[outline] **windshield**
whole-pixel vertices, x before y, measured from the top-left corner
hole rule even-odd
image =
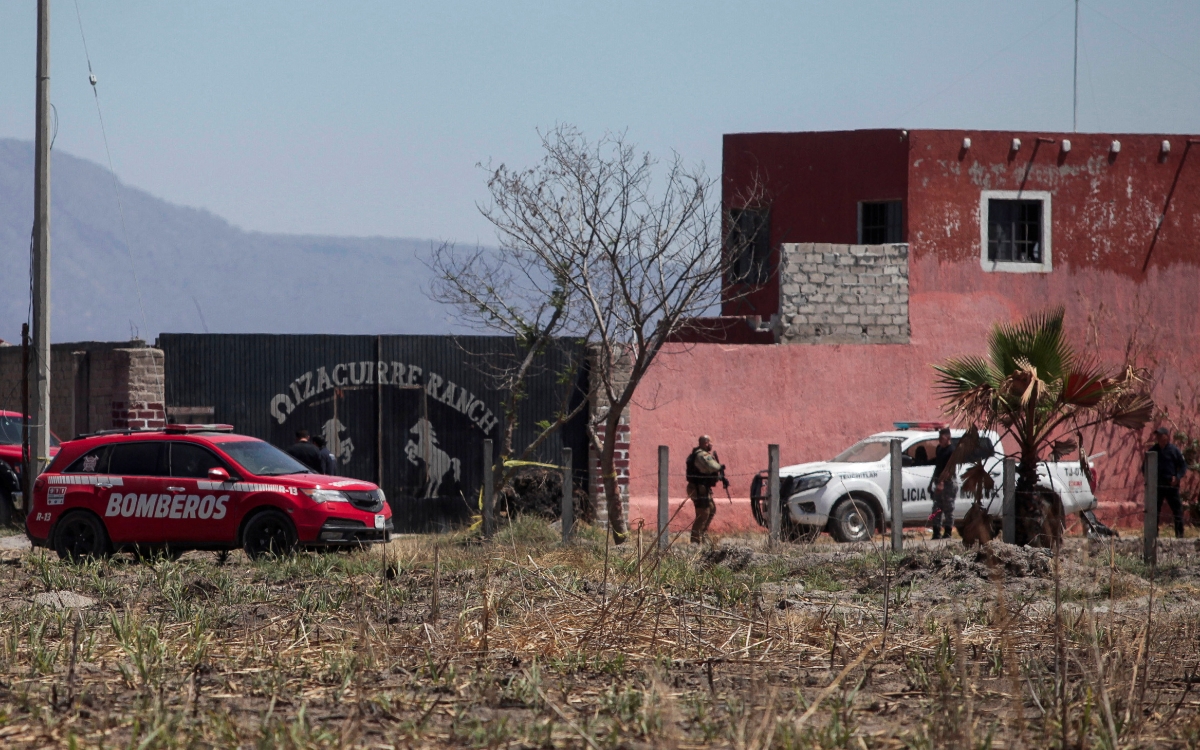
[[[866,463],[879,461],[889,455],[890,449],[890,440],[863,440],[847,449],[832,459],[832,462],[847,463]]]
[[[265,442],[257,440],[241,440],[237,441],[213,442],[253,476],[277,476],[282,475],[312,473],[311,470],[281,450]]]
[[[0,445],[22,445],[22,428],[24,420],[18,417],[6,416],[0,416]],[[60,443],[59,439],[51,433],[50,440],[51,447],[58,447]]]

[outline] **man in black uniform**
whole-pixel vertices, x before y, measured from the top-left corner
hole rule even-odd
[[[720,481],[727,490],[729,484],[724,475],[725,466],[719,463],[710,436],[704,435],[699,438],[697,447],[693,449],[686,462],[687,494],[694,504],[695,518],[691,531],[691,543],[698,544],[707,538],[707,530],[715,514],[715,503],[713,499],[713,488]]]
[[[320,473],[329,476],[337,476],[337,467],[336,460],[327,446],[325,439],[321,435],[311,437],[311,441],[318,449],[321,465]]]
[[[955,476],[951,473],[947,478],[942,475],[953,453],[950,429],[942,428],[939,432],[938,444],[935,452],[934,469],[930,486],[933,503],[933,512],[931,516],[933,529],[933,539],[951,538],[954,516],[954,508],[958,489]]]
[[[308,430],[301,429],[295,433],[297,442],[287,449],[287,453],[313,471],[321,474],[321,460],[318,448],[310,441]]]
[[[1158,453],[1158,485],[1157,492],[1160,517],[1164,499],[1172,510],[1175,534],[1177,538],[1183,538],[1184,532],[1182,510],[1179,487],[1187,469],[1186,461],[1178,447],[1170,441],[1170,433],[1166,427],[1159,427],[1154,433],[1156,444],[1148,450]]]

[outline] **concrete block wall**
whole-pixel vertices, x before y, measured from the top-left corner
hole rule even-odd
[[[51,347],[51,429],[60,439],[71,439],[78,434],[106,429],[159,427],[165,425],[163,352],[136,340],[129,342],[89,342],[56,344]],[[20,346],[0,347],[0,409],[22,412],[21,382],[22,359]]]
[[[908,246],[904,244],[870,245],[842,245],[822,243],[800,243],[781,245],[779,314],[775,324],[777,343],[910,343],[908,268]]]

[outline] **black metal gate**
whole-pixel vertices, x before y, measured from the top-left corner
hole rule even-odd
[[[255,334],[161,334],[157,343],[165,352],[166,395],[168,410],[212,414],[212,421],[233,424],[236,430],[287,448],[300,428],[323,437],[338,463],[340,474],[378,483],[389,496],[398,529],[416,531],[445,529],[464,522],[476,513],[483,473],[481,444],[485,438],[501,439],[503,396],[497,374],[513,364],[514,341],[500,337],[276,335]],[[586,399],[587,372],[583,346],[576,340],[557,340],[540,358],[517,409],[518,423],[514,444],[518,449],[532,441],[537,421],[554,419],[558,411]],[[576,478],[586,477],[586,417],[584,413],[546,442],[532,459],[558,464],[563,446],[574,448]]]

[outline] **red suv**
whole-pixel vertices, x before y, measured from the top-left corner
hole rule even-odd
[[[318,475],[282,451],[259,439],[233,434],[229,425],[171,425],[156,431],[114,430],[63,443],[52,465],[34,482],[34,500],[26,515],[26,531],[35,545],[52,547],[62,559],[104,555],[118,549],[161,550],[173,555],[188,549],[228,550],[240,547],[252,558],[302,547],[363,545],[391,540],[391,512],[382,491],[373,484],[359,480]]]
[[[23,470],[22,449],[23,425],[27,420],[18,412],[0,410],[0,526],[11,524],[13,511],[18,505],[16,501],[22,497],[21,474]],[[51,434],[51,457],[56,454],[60,443],[57,437]]]

